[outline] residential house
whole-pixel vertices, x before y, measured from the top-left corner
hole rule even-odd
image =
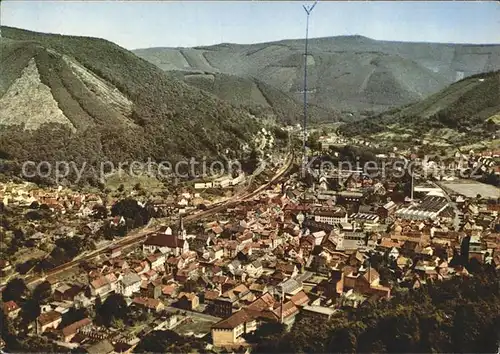
[[[125,259],[121,258],[111,258],[107,260],[106,260],[103,264],[110,267],[115,269],[124,270],[129,268],[129,264],[128,263]]]
[[[280,322],[289,326],[293,323],[296,316],[300,311],[292,301],[288,301],[283,304],[276,302],[273,296],[269,293],[265,293],[245,308],[236,312],[229,317],[220,321],[212,326],[212,335],[214,347],[229,347],[236,346],[243,342],[241,338],[243,334],[255,331],[261,322]]]
[[[222,247],[218,246],[214,246],[208,250],[209,254],[209,258],[211,261],[214,260],[219,260],[223,258],[224,254],[224,250]]]
[[[213,345],[216,347],[220,347],[233,346],[243,342],[240,337],[245,333],[251,333],[257,328],[257,321],[252,313],[244,309],[237,312],[233,315],[220,321],[212,326],[211,330],[212,334]]]
[[[344,288],[344,274],[341,270],[333,269],[330,273],[330,277],[321,281],[316,287],[317,292],[321,293],[327,298],[331,298],[335,299],[342,295]]]
[[[305,294],[304,290],[302,290],[290,297],[290,300],[295,306],[300,307],[304,306],[308,304],[310,300],[306,293]]]
[[[378,272],[373,268],[369,267],[367,271],[362,275],[358,274],[355,283],[354,290],[362,294],[376,294],[388,298],[390,297],[390,288],[386,287],[380,285],[380,276]]]
[[[140,261],[136,260],[132,262],[131,267],[133,271],[140,275],[144,274],[150,270],[150,265],[148,261],[146,260],[144,260]]]
[[[241,262],[238,260],[236,259],[229,263],[227,267],[230,273],[234,275],[239,275],[243,272],[243,268]]]
[[[120,277],[118,284],[117,292],[127,297],[133,296],[132,294],[140,291],[141,282],[141,278],[137,273],[130,272]]]
[[[279,284],[278,284],[277,288],[284,294],[290,296],[292,296],[298,293],[303,289],[302,282],[297,280],[293,278],[290,278],[283,282]]]
[[[83,288],[79,285],[75,285],[61,284],[54,291],[53,296],[56,301],[74,301],[78,294],[82,292]]]
[[[202,233],[198,235],[192,240],[192,244],[195,250],[202,250],[208,247],[213,244],[211,235],[207,233]]]
[[[8,301],[3,304],[3,311],[5,315],[6,316],[11,319],[13,319],[17,318],[21,309],[17,304],[17,303],[11,300],[12,301]]]
[[[150,269],[150,270],[146,272],[141,275],[141,279],[147,283],[148,283],[152,282],[158,278],[158,274],[154,269]]]
[[[157,312],[162,311],[165,307],[165,305],[158,299],[149,298],[141,297],[135,297],[133,300],[133,304],[137,305],[138,306],[143,307],[149,310]]]
[[[99,296],[102,298],[106,296],[110,293],[116,291],[117,287],[118,280],[114,274],[112,273],[102,276],[101,276],[91,281],[90,284],[91,292],[92,296]]]
[[[158,253],[147,255],[147,260],[150,266],[150,269],[163,271],[164,269],[164,264],[166,259],[165,255],[160,252],[156,252]]]
[[[290,327],[294,324],[295,319],[299,312],[299,308],[291,301],[289,301],[282,304],[275,308],[272,312],[275,316],[276,319],[272,318],[273,320],[278,321]]]
[[[239,308],[239,301],[243,300],[252,301],[255,297],[248,287],[242,284],[241,284],[227,291],[226,291],[218,298],[214,300],[213,315],[220,317],[227,317],[231,316],[233,312],[233,308]]]
[[[377,209],[377,214],[381,219],[385,219],[395,214],[397,208],[397,204],[395,202],[391,201],[390,201],[385,204]]]
[[[307,305],[303,307],[302,306],[302,311],[305,316],[308,316],[321,319],[328,320],[338,311],[330,307],[320,306],[313,306]]]
[[[109,249],[109,254],[111,258],[115,258],[121,256],[121,248],[122,247],[116,246]]]
[[[192,293],[181,292],[178,296],[178,302],[177,300],[176,306],[182,309],[188,310],[191,311],[196,309],[199,305],[199,298],[196,294]]]
[[[142,293],[143,295],[144,293],[145,297],[156,299],[160,297],[162,293],[162,290],[164,287],[162,283],[161,279],[156,279],[156,280],[147,284]]]
[[[249,288],[252,293],[257,296],[260,296],[268,291],[267,285],[265,283],[261,284],[256,282],[254,283],[252,283]]]
[[[62,337],[64,342],[70,342],[76,334],[82,331],[90,329],[92,325],[92,320],[89,318],[85,318],[83,319],[75,322],[67,326],[62,329]]]
[[[304,237],[300,238],[300,249],[304,251],[302,252],[306,255],[310,255],[315,246],[316,242],[315,237],[311,234]]]
[[[36,322],[37,326],[37,334],[41,334],[50,328],[54,329],[58,329],[57,328],[62,321],[62,317],[60,313],[56,311],[52,310],[51,311],[45,312],[39,315]]]
[[[162,289],[162,294],[168,298],[173,298],[177,290],[177,285],[175,284],[171,284],[169,285],[165,285]]]
[[[214,300],[218,298],[221,294],[220,290],[216,290],[218,289],[214,290],[208,290],[203,293],[203,297],[202,301],[203,303],[208,305],[213,304]]]
[[[263,271],[263,269],[262,265],[260,261],[256,260],[246,265],[245,270],[249,277],[254,278],[258,278],[262,275]]]

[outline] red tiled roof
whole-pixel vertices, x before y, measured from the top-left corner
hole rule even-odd
[[[213,329],[233,329],[244,323],[249,322],[255,319],[253,315],[249,312],[244,309],[235,313],[229,317],[220,321],[212,326]]]
[[[182,240],[179,240],[177,236],[175,235],[168,235],[160,233],[153,233],[155,234],[150,234],[147,239],[144,243],[144,245],[149,246],[153,246],[173,248],[178,248],[182,247]]]
[[[171,285],[165,285],[167,286],[163,287],[162,292],[164,295],[168,295],[171,296],[175,291],[177,287],[177,286],[173,284]]]
[[[38,321],[41,325],[45,325],[56,321],[60,319],[61,319],[61,314],[58,312],[52,310],[41,314],[37,319]]]
[[[290,274],[294,272],[295,268],[296,267],[292,264],[288,263],[278,263],[280,264],[276,264],[276,271],[280,271],[284,273]]]
[[[8,314],[9,313],[18,309],[19,309],[19,306],[15,302],[11,300],[3,304],[3,309],[4,313]]]
[[[306,293],[302,290],[301,291],[291,297],[290,301],[297,306],[303,305],[309,302],[309,299]]]
[[[140,297],[136,297],[133,299],[133,303],[150,308],[151,309],[156,309],[161,303],[161,301],[157,299]]]
[[[103,287],[109,284],[109,283],[108,279],[104,276],[102,276],[96,279],[91,282],[91,286],[95,289],[98,289]]]
[[[196,296],[196,294],[192,293],[181,292],[178,296],[178,299],[182,299],[180,298],[185,297],[189,300],[192,301]]]
[[[295,315],[299,312],[299,310],[292,301],[288,301],[288,302],[283,304],[283,305],[278,306],[273,312],[279,317],[281,317],[281,307],[283,307],[283,318],[286,318]]]
[[[217,291],[208,290],[204,292],[205,300],[214,300],[219,297],[220,293]]]
[[[85,318],[81,320],[73,323],[72,324],[65,327],[62,331],[63,335],[66,336],[76,333],[80,328],[88,325],[92,323],[91,319],[89,318]]]
[[[258,311],[262,311],[273,308],[275,303],[275,300],[273,296],[269,293],[265,293],[249,305],[247,308],[251,310]]]

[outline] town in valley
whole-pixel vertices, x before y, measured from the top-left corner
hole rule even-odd
[[[1,2],[13,19],[1,31],[0,136],[1,353],[47,352],[103,354],[145,353],[390,352],[495,352],[500,346],[500,46],[478,37],[476,45],[374,40],[357,34],[320,38],[321,15],[340,5],[322,2],[303,6],[283,3],[283,10],[298,6],[304,21],[318,21],[315,38],[287,39],[268,43],[196,45],[191,41],[166,41],[162,48],[153,41],[127,42],[137,37],[117,36],[120,45],[87,34],[95,32],[44,34],[21,29],[14,15],[24,2]],[[147,159],[154,161],[152,170],[133,170]],[[473,5],[487,11],[487,2]],[[241,36],[242,43],[253,36]]]

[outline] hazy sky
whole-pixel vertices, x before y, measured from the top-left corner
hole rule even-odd
[[[129,49],[162,46],[170,47],[208,45],[224,42],[241,43],[252,43],[304,37],[305,17],[302,5],[309,2],[221,1],[217,2],[201,1],[164,2],[142,1],[37,1],[3,0],[1,4],[1,24],[44,32],[89,36],[105,38]],[[394,40],[467,43],[500,43],[500,2],[461,1],[433,2],[319,2],[311,16],[310,37],[318,37],[359,34],[376,39]]]

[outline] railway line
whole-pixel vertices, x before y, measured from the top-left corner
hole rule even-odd
[[[155,230],[149,226],[138,231],[134,231],[127,236],[115,241],[111,244],[94,251],[84,256],[56,267],[48,271],[41,275],[36,275],[28,276],[24,278],[26,284],[29,285],[44,280],[49,276],[53,276],[76,267],[101,255],[106,253],[110,248],[119,247],[130,247],[143,241],[145,236]],[[184,220],[190,222],[208,217],[240,203],[243,201],[253,198],[269,187],[277,183],[290,172],[293,165],[294,157],[293,149],[288,155],[283,166],[277,171],[271,180],[252,191],[234,197],[234,198],[209,207],[205,210],[201,211],[196,211],[185,216]],[[4,288],[3,284],[0,291]]]

